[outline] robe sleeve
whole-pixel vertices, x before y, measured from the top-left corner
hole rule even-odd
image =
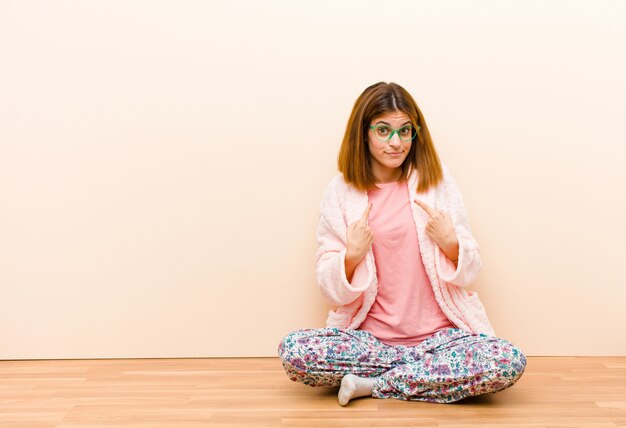
[[[316,278],[322,294],[329,304],[336,306],[343,306],[356,300],[369,286],[371,282],[371,273],[366,268],[365,258],[357,265],[351,282],[346,281],[345,264],[347,225],[345,219],[344,211],[341,206],[337,190],[336,178],[328,185],[320,205],[320,214],[317,232],[318,249],[316,255]]]
[[[459,255],[457,267],[447,258],[441,249],[437,248],[436,265],[439,277],[446,282],[461,287],[466,287],[474,281],[478,275],[482,267],[479,246],[472,234],[468,216],[464,206],[463,199],[454,179],[449,172],[448,168],[444,165],[443,167],[444,175],[443,187],[445,196],[447,200],[447,208],[452,220],[459,244]]]

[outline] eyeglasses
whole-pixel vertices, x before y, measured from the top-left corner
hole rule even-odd
[[[394,134],[397,134],[402,141],[408,142],[413,140],[418,133],[413,133],[413,126],[409,125],[396,129],[384,124],[379,124],[370,126],[370,129],[373,130],[375,135],[379,141],[384,143],[388,141],[392,138]],[[417,125],[417,132],[422,128]]]

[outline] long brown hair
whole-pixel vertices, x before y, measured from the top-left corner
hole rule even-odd
[[[416,134],[407,157],[401,166],[402,171],[400,180],[407,180],[413,169],[417,171],[419,178],[417,192],[422,192],[438,184],[443,177],[442,166],[431,139],[430,134],[423,115],[411,95],[400,85],[393,83],[380,82],[366,88],[356,101],[349,119],[338,157],[338,169],[343,175],[345,180],[359,190],[364,191],[376,188],[375,177],[371,168],[371,159],[367,139],[370,124],[373,119],[388,112],[401,111],[409,116]]]

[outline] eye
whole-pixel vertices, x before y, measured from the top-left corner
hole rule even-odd
[[[378,134],[384,136],[388,135],[390,131],[389,127],[385,126],[382,126],[378,128],[377,129]]]
[[[400,130],[400,134],[403,136],[410,136],[412,133],[412,127],[408,126],[406,127],[405,127]]]

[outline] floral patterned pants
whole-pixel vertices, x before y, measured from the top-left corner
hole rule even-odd
[[[457,328],[447,328],[438,331],[416,346],[390,346],[382,343],[367,331],[331,328],[297,330],[284,337],[279,346],[278,352],[283,365],[290,379],[312,386],[339,386],[344,375],[351,373],[361,377],[377,377],[373,387],[372,396],[378,398],[390,398],[441,403],[450,403],[481,394],[499,392],[511,386],[521,377],[526,365],[526,359],[520,349],[506,340],[483,334],[473,334]]]

